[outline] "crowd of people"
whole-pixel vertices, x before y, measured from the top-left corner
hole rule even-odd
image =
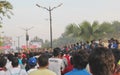
[[[81,41],[74,44],[70,44],[63,47],[61,48],[68,50],[75,50],[84,49],[88,51],[89,52],[93,49],[97,47],[106,47],[110,49],[118,49],[119,47],[119,43],[117,39],[111,38],[110,40],[104,41],[102,39],[96,40],[91,40],[90,42],[88,41]]]
[[[106,48],[104,45],[101,40],[100,38],[99,42],[97,42],[94,40],[93,39],[89,45],[89,42],[84,42],[86,43],[81,42],[79,43],[73,44],[70,46],[65,46],[62,48],[57,47],[52,50],[54,51],[48,52],[50,51],[36,52],[30,52],[28,53],[24,52],[18,53],[0,54],[0,75],[120,75],[120,50],[118,49],[118,45],[119,45],[118,41],[112,38],[108,41],[108,45]]]

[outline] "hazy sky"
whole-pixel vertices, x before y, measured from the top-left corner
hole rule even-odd
[[[115,20],[120,20],[120,0],[7,0],[12,4],[14,8],[13,11],[14,15],[10,17],[12,18],[10,19],[4,18],[3,22],[3,26],[2,31],[4,31],[4,34],[1,35],[5,35],[14,37],[13,40],[17,41],[17,36],[22,36],[21,39],[22,42],[25,41],[25,31],[20,28],[29,28],[33,26],[34,28],[30,30],[29,31],[30,39],[34,37],[34,36],[38,36],[43,39],[48,39],[48,41],[50,37],[49,36],[49,16],[48,11],[45,10],[37,7],[36,4],[37,3],[42,6],[49,7],[49,6],[53,7],[58,5],[58,4],[62,3],[64,4],[60,7],[52,11],[53,27],[53,38],[58,38],[64,31],[66,26],[71,23],[75,23],[78,24],[85,20],[86,20],[92,23],[95,19],[96,20],[100,22],[107,21],[111,22]]]

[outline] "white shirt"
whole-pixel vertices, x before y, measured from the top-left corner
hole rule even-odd
[[[7,71],[6,74],[7,75],[11,75],[17,73],[19,73],[19,75],[28,75],[26,71],[24,69],[20,69],[19,67],[15,68],[11,68],[13,69]]]
[[[64,64],[62,59],[56,58],[49,58],[49,64],[48,68],[57,74],[57,75],[61,75],[61,69],[63,72],[64,68]]]
[[[6,75],[5,72],[6,71],[0,71],[0,75]]]
[[[10,61],[7,61],[6,68],[10,70],[11,68],[12,70],[12,66]]]

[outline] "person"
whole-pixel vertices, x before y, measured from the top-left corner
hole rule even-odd
[[[7,62],[6,67],[8,70],[12,69],[12,65],[11,65],[13,57],[14,57],[14,55],[10,53],[11,54],[7,54]]]
[[[6,57],[0,57],[0,75],[5,75],[6,71],[6,66],[5,68],[7,61],[8,60],[4,58]]]
[[[66,64],[65,67],[63,71],[62,70],[62,75],[63,75],[68,72],[72,70],[73,69],[73,65],[72,65],[70,60],[71,58],[71,56],[70,56],[68,51],[65,51],[65,53],[63,57],[65,61],[65,58],[67,62],[67,66]]]
[[[115,58],[115,67],[114,74],[112,75],[120,75],[120,50],[118,49],[112,49],[113,54]]]
[[[104,47],[104,45],[102,39],[99,39],[98,47]]]
[[[29,57],[28,63],[30,67],[31,68],[27,71],[28,73],[29,75],[30,73],[31,72],[37,70],[35,67],[37,63],[37,59],[35,57],[31,57],[30,59]]]
[[[29,75],[56,75],[55,72],[52,71],[46,68],[48,68],[48,56],[43,54],[38,58],[39,69],[31,72],[30,73]]]
[[[28,60],[31,58],[37,58],[33,55],[36,55],[32,52],[31,51],[28,55],[27,59]],[[30,63],[27,61],[27,63],[25,67],[26,71],[27,71],[32,67],[28,64]]]
[[[95,75],[113,75],[114,69],[114,65],[115,67],[114,63],[115,61],[114,56],[111,50],[108,49],[103,47],[97,47],[99,48],[95,48],[94,51],[93,49],[89,57],[89,66],[92,74]]]
[[[73,70],[65,74],[66,75],[90,75],[85,68],[86,68],[86,67],[88,63],[88,57],[89,55],[86,50],[81,50],[79,51],[75,51],[75,54],[74,52],[71,59],[73,66]]]
[[[11,64],[13,68],[7,71],[6,74],[7,75],[28,75],[26,71],[25,70],[18,67],[19,63],[18,58],[14,57],[13,56],[12,63]]]
[[[63,71],[65,66],[64,67],[64,63],[63,60],[59,58],[59,53],[60,55],[61,50],[58,46],[57,48],[54,48],[53,51],[53,56],[55,57],[49,58],[49,64],[48,68],[54,72],[58,75],[61,75],[61,71]]]
[[[27,62],[27,58],[23,58],[22,60],[22,64],[21,67],[20,65],[21,69],[25,69]]]
[[[18,53],[18,57],[19,65],[22,65],[22,54],[20,53]]]

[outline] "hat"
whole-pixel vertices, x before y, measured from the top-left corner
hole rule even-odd
[[[31,57],[31,59],[30,57],[28,61],[29,65],[36,65],[37,61],[35,57]]]

